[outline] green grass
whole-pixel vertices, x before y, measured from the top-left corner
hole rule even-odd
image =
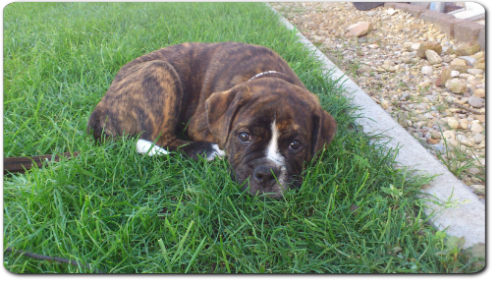
[[[438,273],[475,271],[475,260],[461,261],[456,243],[428,225],[422,213],[423,200],[416,198],[420,188],[429,178],[416,176],[394,168],[394,152],[369,144],[370,138],[354,130],[350,103],[341,95],[341,87],[321,74],[321,65],[296,40],[294,34],[279,24],[277,19],[262,3],[13,3],[4,9],[4,157],[80,151],[79,157],[29,171],[23,175],[4,176],[4,249],[12,247],[46,255],[63,257],[81,262],[80,267],[30,259],[5,252],[4,267],[15,273],[87,273],[99,270],[108,273],[311,273],[398,273],[405,272]],[[196,162],[182,157],[156,157],[140,156],[134,152],[134,141],[118,141],[97,146],[85,132],[87,119],[121,66],[138,56],[169,45],[191,41],[237,41],[263,45],[273,49],[285,58],[310,90],[318,95],[324,108],[335,116],[339,125],[336,137],[330,147],[308,165],[301,190],[290,190],[281,201],[251,196],[230,179],[228,163],[224,160]]]

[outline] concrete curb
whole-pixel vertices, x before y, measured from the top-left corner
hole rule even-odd
[[[482,50],[485,50],[485,26],[474,22],[470,20],[465,20],[459,19],[450,14],[445,14],[437,12],[418,6],[405,3],[389,2],[384,4],[385,9],[391,8],[404,11],[411,14],[412,16],[433,24],[435,28],[447,34],[450,38],[454,38],[461,42],[478,42]]]
[[[385,143],[387,147],[394,149],[400,147],[396,160],[398,165],[417,170],[419,174],[439,175],[423,191],[428,193],[431,201],[425,211],[427,215],[435,213],[430,221],[437,230],[446,229],[447,234],[451,236],[465,237],[464,249],[479,243],[485,243],[485,207],[471,191],[468,187],[459,180],[402,127],[369,96],[341,71],[318,49],[297,30],[297,36],[301,42],[323,62],[325,69],[332,70],[332,80],[340,80],[346,92],[345,96],[350,97],[353,104],[360,108],[357,115],[362,114],[362,118],[356,119],[356,123],[362,126],[366,134],[380,133],[391,138],[384,138],[379,141]],[[274,13],[280,17],[280,21],[290,30],[297,29],[268,4],[267,5]]]

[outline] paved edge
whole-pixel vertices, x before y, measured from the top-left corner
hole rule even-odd
[[[359,107],[357,115],[362,114],[360,118],[356,118],[356,123],[362,126],[364,132],[368,134],[379,133],[388,137],[378,140],[391,149],[400,148],[396,161],[399,165],[416,170],[419,174],[438,175],[423,191],[429,194],[430,201],[426,203],[425,212],[426,216],[435,213],[430,222],[438,230],[446,230],[447,234],[451,236],[464,237],[465,241],[463,248],[467,248],[479,243],[485,243],[485,207],[466,185],[458,179],[402,127],[367,94],[339,69],[318,49],[307,39],[287,20],[268,4],[266,5],[279,17],[281,22],[289,29],[297,31],[296,35],[299,39],[318,59],[324,63],[324,68],[332,71],[332,80],[339,80],[345,90],[345,96],[351,98],[354,105]]]

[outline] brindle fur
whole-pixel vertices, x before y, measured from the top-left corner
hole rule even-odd
[[[88,129],[98,141],[104,136],[116,137],[124,135],[136,136],[149,141],[156,141],[157,145],[173,151],[181,147],[181,151],[192,157],[211,151],[213,144],[218,144],[220,149],[224,149],[233,168],[236,180],[241,183],[249,179],[251,193],[272,192],[281,197],[282,189],[277,185],[257,185],[251,177],[254,167],[264,162],[264,148],[271,137],[270,124],[276,118],[276,125],[281,134],[278,145],[287,161],[285,165],[289,178],[288,183],[301,173],[303,164],[332,140],[336,130],[336,122],[331,115],[322,110],[316,97],[309,92],[284,60],[273,51],[264,47],[239,43],[227,42],[223,43],[187,43],[164,48],[138,58],[128,63],[119,71],[106,94],[98,104],[89,119]],[[237,137],[241,130],[250,132],[254,141],[249,145],[242,145]],[[299,138],[303,146],[298,153],[288,152],[288,144]],[[248,81],[255,75],[268,70],[279,71]],[[180,139],[178,134],[186,127],[188,140]]]

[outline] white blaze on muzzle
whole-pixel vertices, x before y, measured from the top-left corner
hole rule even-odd
[[[266,158],[268,162],[274,166],[279,168],[280,172],[277,178],[277,185],[279,192],[286,188],[287,180],[287,172],[285,164],[286,158],[280,153],[280,149],[278,147],[278,142],[279,134],[278,130],[276,126],[276,120],[274,120],[271,125],[271,138],[268,145],[266,149]]]
[[[278,147],[278,140],[279,134],[278,130],[276,126],[276,120],[274,120],[271,125],[271,138],[267,148],[266,149],[266,156],[268,160],[272,161],[281,167],[284,166],[285,159],[281,154]]]

